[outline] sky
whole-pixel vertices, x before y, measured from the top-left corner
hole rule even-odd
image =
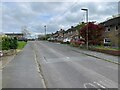
[[[21,30],[25,27],[32,33],[44,33],[44,27],[46,24],[47,33],[53,33],[61,29],[62,29],[66,30],[72,26],[74,26],[81,22],[86,22],[85,15],[86,15],[85,11],[80,10],[83,8],[87,8],[89,13],[89,21],[94,21],[97,23],[98,23],[102,22],[111,17],[114,15],[118,14],[118,2],[117,0],[113,2],[105,2],[101,0],[102,1],[95,2],[98,0],[89,2],[87,1],[85,2],[81,0],[79,1],[72,1],[74,2],[62,1],[61,2],[53,1],[52,2],[44,1],[45,2],[39,1],[39,2],[35,0],[33,1],[27,1],[23,0],[20,2],[16,0],[11,1],[9,0],[5,0],[5,1],[1,3],[0,7],[3,7],[1,8],[0,9],[0,14],[1,12],[0,18],[2,19],[0,22],[0,27],[3,33],[4,32],[21,32]]]

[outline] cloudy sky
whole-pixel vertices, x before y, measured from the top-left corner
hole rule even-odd
[[[113,2],[93,2],[95,1],[89,2],[82,2],[79,1],[75,2],[2,2],[2,6],[1,4],[2,10],[0,10],[2,13],[2,22],[1,21],[2,25],[2,32],[21,32],[21,29],[26,26],[29,31],[35,33],[44,33],[44,25],[48,26],[47,27],[47,33],[51,33],[56,31],[62,28],[66,30],[67,29],[71,26],[73,25],[77,25],[80,22],[85,21],[85,12],[80,9],[83,8],[88,8],[89,10],[89,21],[96,21],[97,23],[101,22],[114,15],[118,14],[118,3],[117,1]]]

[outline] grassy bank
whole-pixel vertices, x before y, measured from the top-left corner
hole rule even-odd
[[[23,49],[24,47],[27,43],[27,42],[22,41],[18,41],[18,48],[16,49]]]

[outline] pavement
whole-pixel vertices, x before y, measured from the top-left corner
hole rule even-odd
[[[104,60],[112,63],[119,64],[120,64],[119,57],[120,59],[120,56],[116,56],[103,53],[95,51],[88,50],[84,49],[77,48],[73,48],[74,51],[84,54],[90,56],[101,59],[102,60]],[[72,47],[71,46],[71,48],[72,48]]]
[[[2,70],[2,88],[42,88],[44,87],[41,76],[40,75],[38,71],[37,65],[35,61],[35,56],[33,51],[31,47],[30,48],[30,44],[27,44],[23,50],[24,51],[19,52],[14,58],[15,59],[11,60],[12,61],[8,63]]]
[[[23,50],[23,51],[18,54],[9,64],[8,63],[4,69],[3,67],[2,76],[3,85],[2,83],[3,88],[118,88],[118,64],[106,61],[106,59],[115,60],[117,60],[118,57],[108,55],[100,53],[96,54],[96,52],[92,51],[88,51],[72,47],[62,44],[49,42],[41,41],[31,41],[33,42],[29,42]],[[101,58],[96,58],[99,56]]]

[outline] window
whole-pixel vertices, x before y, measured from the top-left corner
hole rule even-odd
[[[110,27],[106,27],[106,32],[110,32]]]
[[[109,32],[110,31],[110,27],[106,30]]]
[[[110,39],[109,38],[105,38],[105,42],[110,42]]]
[[[104,45],[106,46],[110,46],[111,40],[109,38],[105,38],[104,41]]]
[[[115,28],[116,32],[118,30],[118,26],[116,26]]]

